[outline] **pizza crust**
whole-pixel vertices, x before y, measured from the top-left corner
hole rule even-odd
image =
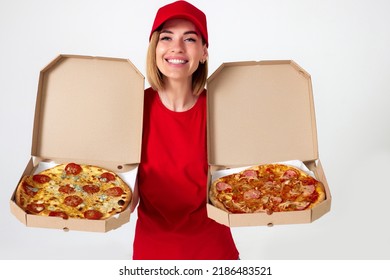
[[[24,176],[19,183],[16,189],[15,196],[15,201],[17,205],[21,207],[22,203],[21,194],[22,186],[21,186],[24,181],[25,181],[25,176]]]
[[[326,195],[325,188],[322,182],[318,181],[318,186],[317,184],[316,190],[319,196],[318,195],[318,199],[309,206],[310,209],[313,208],[326,199]]]
[[[229,210],[224,206],[224,204],[217,199],[217,195],[216,186],[215,186],[218,181],[214,181],[216,182],[213,182],[211,187],[210,188],[209,195],[209,199],[213,205],[222,210],[227,211]]]

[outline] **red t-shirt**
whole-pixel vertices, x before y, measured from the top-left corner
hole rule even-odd
[[[149,88],[145,92],[144,118],[141,162],[139,168],[139,175],[138,179],[140,198],[133,250],[133,259],[221,259],[238,259],[238,253],[229,228],[208,218],[206,210],[207,184],[206,108],[206,91],[202,93],[193,107],[186,112],[175,112],[168,109],[163,105],[155,91]]]

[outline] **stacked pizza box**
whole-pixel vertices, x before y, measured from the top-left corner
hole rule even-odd
[[[44,167],[62,163],[74,162],[82,164],[88,164],[102,167],[112,171],[125,178],[130,188],[134,187],[137,168],[140,161],[143,104],[144,78],[129,60],[125,59],[69,55],[59,55],[42,70],[40,74],[35,113],[32,144],[31,157],[21,177],[34,174]],[[11,211],[21,222],[28,226],[88,231],[105,232],[119,227],[130,220],[130,208],[105,220],[65,219],[58,217],[47,217],[28,214],[15,203],[15,192],[10,201]]]
[[[330,211],[331,201],[331,195],[319,157],[313,95],[310,75],[293,61],[282,61],[236,62],[222,64],[210,77],[207,84],[208,94],[208,126],[209,188],[217,173],[224,172],[228,174],[231,169],[280,162],[293,162],[304,167],[313,174],[315,178],[323,183],[326,194],[326,199],[313,208],[301,211],[248,213],[233,214],[222,210],[209,203],[207,205],[208,215],[215,220],[228,226],[248,226],[308,223],[312,222]]]

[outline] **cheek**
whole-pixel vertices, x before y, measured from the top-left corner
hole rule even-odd
[[[196,59],[197,60],[199,61],[203,59],[205,55],[205,52],[202,47],[200,47],[195,50],[193,54]]]
[[[163,54],[164,52],[160,50],[162,49],[156,49],[156,55],[155,53],[156,59],[156,63],[158,68],[161,69],[161,68],[163,61]]]
[[[160,50],[159,52],[159,49],[156,49],[156,54],[155,52],[156,60],[157,62],[160,58],[161,60],[162,55]]]
[[[164,44],[158,43],[156,47],[156,59],[161,59],[164,53],[166,53],[167,49],[167,48]]]

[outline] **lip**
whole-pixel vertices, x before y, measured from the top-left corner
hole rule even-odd
[[[173,57],[168,57],[164,59],[166,60],[165,61],[170,64],[175,65],[183,65],[189,62],[188,61],[188,60],[183,58]]]

